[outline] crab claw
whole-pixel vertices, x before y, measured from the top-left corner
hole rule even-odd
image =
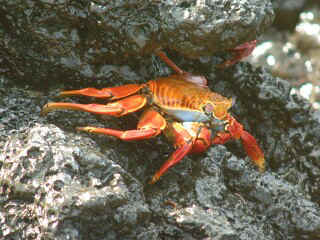
[[[261,149],[258,145],[255,138],[249,133],[247,131],[243,130],[241,134],[241,140],[245,150],[247,154],[258,167],[260,172],[263,172],[265,169],[265,162],[264,155]]]
[[[232,116],[228,115],[227,118],[226,132],[222,132],[218,133],[216,137],[212,140],[212,143],[217,144],[223,144],[232,139],[238,139],[240,138],[244,148],[247,154],[251,159],[256,166],[258,167],[260,172],[263,172],[265,169],[265,160],[263,151],[261,149],[257,143],[256,140],[251,134],[244,130],[242,125],[237,121]]]

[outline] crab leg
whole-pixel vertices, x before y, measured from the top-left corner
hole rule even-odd
[[[79,95],[89,96],[99,98],[104,98],[117,99],[121,98],[126,97],[135,93],[145,86],[144,84],[126,84],[128,85],[124,85],[110,88],[104,88],[100,90],[99,89],[91,88],[86,88],[78,90],[75,90],[63,91],[59,94],[62,96]]]
[[[186,143],[177,149],[170,157],[162,166],[156,173],[152,178],[150,182],[148,183],[153,184],[158,181],[161,176],[171,167],[176,164],[180,161],[191,151],[192,147],[192,142],[186,142]]]
[[[164,52],[160,50],[159,50],[157,51],[156,52],[157,56],[161,58],[160,59],[164,62],[178,74],[181,74],[186,73],[181,69],[171,60],[170,60]]]
[[[186,129],[180,123],[176,122],[169,124],[165,132],[167,136],[171,140],[172,140],[176,149],[175,151],[169,158],[154,175],[149,183],[153,184],[158,181],[161,176],[170,168],[182,160],[188,153],[192,152],[192,150],[194,142],[194,137],[192,137]]]
[[[113,136],[126,141],[136,140],[140,140],[150,138],[156,136],[161,133],[161,132],[166,126],[166,122],[164,118],[160,114],[154,110],[148,108],[143,114],[140,119],[138,124],[137,129],[124,131],[106,128],[98,128],[89,126],[85,127],[80,127],[76,130],[91,132],[89,133],[98,133]]]
[[[227,126],[227,131],[229,132],[219,132],[216,137],[212,140],[212,143],[217,144],[223,144],[232,139],[238,139],[240,138],[244,148],[247,154],[262,173],[265,169],[265,161],[263,152],[257,143],[255,138],[249,133],[247,131],[243,130],[243,126],[232,117],[228,115],[227,119],[228,118],[229,123]]]
[[[233,55],[232,58],[227,60],[221,64],[220,64],[216,67],[223,68],[231,66],[240,61],[244,58],[249,56],[252,53],[256,46],[257,42],[257,40],[253,40],[239,45],[233,49],[228,50],[231,51]]]
[[[134,95],[129,97],[128,97],[118,101],[109,103],[104,105],[102,104],[79,104],[75,103],[55,102],[49,103],[44,106],[41,112],[42,115],[44,115],[51,111],[58,109],[66,109],[83,111],[98,114],[104,114],[119,117],[124,115],[138,110],[145,106],[148,100],[143,96],[139,95]]]

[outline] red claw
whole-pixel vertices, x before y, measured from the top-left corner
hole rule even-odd
[[[247,131],[243,131],[241,134],[241,140],[247,154],[258,167],[260,172],[263,172],[265,169],[265,162],[264,155],[262,151],[258,145],[255,138],[249,133]]]
[[[259,146],[258,145],[255,138],[249,133],[247,131],[243,130],[243,126],[231,116],[229,114],[227,117],[228,124],[227,127],[227,132],[221,132],[217,134],[217,135],[212,141],[213,144],[224,144],[228,141],[232,139],[238,139],[240,138],[244,148],[247,154],[258,168],[261,173],[265,170],[265,160],[263,152]]]

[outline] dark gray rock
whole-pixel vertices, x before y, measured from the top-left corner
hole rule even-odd
[[[162,48],[177,50],[179,54],[195,58],[201,56],[209,56],[219,50],[227,50],[247,41],[256,39],[271,23],[273,19],[273,10],[270,2],[266,0],[253,0],[239,1],[235,0],[207,1],[143,1],[139,0],[123,1],[69,1],[65,0],[53,1],[49,0],[37,1],[11,0],[13,1],[2,1],[0,5],[1,24],[0,39],[0,71],[7,75],[23,81],[34,82],[46,88],[48,82],[67,81],[74,82],[78,79],[87,80],[96,78],[95,84],[106,77],[104,73],[105,67],[110,64],[128,63],[138,56],[152,54],[155,49]]]
[[[9,222],[3,223],[4,229],[2,236],[13,237],[17,239],[29,238],[31,233],[25,232],[21,230],[37,223],[42,230],[39,236],[57,239],[65,239],[72,236],[85,238],[91,232],[86,229],[76,227],[79,221],[91,225],[96,225],[97,231],[93,234],[105,234],[109,227],[122,232],[126,228],[132,228],[139,223],[141,224],[150,218],[150,210],[143,200],[142,185],[124,172],[122,168],[109,158],[99,152],[99,147],[93,141],[88,138],[65,133],[53,125],[42,126],[38,124],[28,131],[26,135],[13,136],[5,146],[3,156],[5,156],[0,174],[2,194],[7,194],[7,201],[3,202],[2,215],[10,219],[13,211],[18,218]],[[20,205],[12,205],[11,202],[25,202]],[[94,161],[87,162],[81,158],[87,158]],[[30,215],[31,219],[26,218]]]
[[[258,140],[266,154],[267,170],[263,175],[257,171],[246,156],[240,143],[233,142],[223,146],[213,146],[204,154],[188,157],[170,171],[155,186],[146,183],[172,151],[162,137],[146,141],[126,143],[103,136],[89,136],[75,132],[74,128],[79,125],[108,126],[118,128],[133,128],[137,119],[133,116],[121,119],[108,118],[107,122],[86,113],[67,111],[51,113],[46,119],[39,116],[40,109],[48,98],[32,90],[8,87],[9,83],[3,80],[1,105],[10,110],[4,111],[1,120],[1,144],[5,147],[1,157],[1,168],[0,172],[1,192],[2,236],[14,239],[22,239],[33,236],[54,239],[117,239],[121,238],[158,239],[165,235],[169,239],[226,239],[313,239],[319,235],[320,227],[319,188],[320,169],[319,164],[319,113],[312,111],[309,104],[298,96],[289,94],[291,88],[285,81],[272,77],[261,69],[255,69],[247,64],[240,64],[227,70],[214,70],[213,66],[204,69],[212,88],[237,98],[233,113]],[[296,114],[301,115],[301,123],[291,119]],[[269,91],[279,85],[276,92]]]

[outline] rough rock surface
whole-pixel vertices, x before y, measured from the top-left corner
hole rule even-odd
[[[42,0],[36,1],[13,0],[9,1],[1,1],[0,8],[0,64],[7,75],[14,76],[18,79],[26,79],[47,87],[48,82],[84,80],[89,80],[93,78],[105,79],[105,69],[108,64],[127,64],[134,57],[151,54],[156,48],[165,48],[178,51],[180,55],[195,57],[212,55],[218,50],[224,50],[232,48],[244,42],[255,39],[270,25],[274,17],[271,3],[266,0],[213,0],[209,1],[177,0],[146,1],[136,0],[98,1]]]
[[[289,83],[247,63],[241,63],[224,70],[216,69],[217,57],[201,57],[199,61],[182,58],[185,53],[168,52],[174,61],[185,70],[204,74],[208,79],[210,88],[226,96],[237,98],[231,112],[258,140],[266,155],[267,171],[261,174],[252,165],[239,142],[233,142],[223,146],[213,146],[206,153],[187,157],[170,171],[155,185],[147,185],[149,179],[173,150],[163,137],[137,142],[124,142],[108,137],[75,132],[75,127],[88,125],[127,129],[134,128],[139,113],[119,119],[109,118],[105,119],[85,113],[66,111],[54,112],[45,117],[38,116],[42,106],[49,101],[58,101],[57,93],[60,89],[111,85],[147,80],[168,74],[170,70],[156,58],[148,55],[144,57],[127,57],[127,65],[112,65],[107,61],[99,62],[99,52],[83,58],[70,67],[72,60],[68,59],[63,67],[62,55],[48,54],[50,49],[43,47],[44,54],[32,48],[43,42],[36,38],[27,52],[27,42],[18,43],[20,38],[3,30],[0,34],[6,34],[11,44],[3,46],[5,39],[1,39],[0,71],[4,73],[0,79],[0,238],[9,239],[221,239],[320,239],[320,113],[312,109],[309,103],[296,95],[292,95]],[[80,19],[89,19],[86,4],[62,1],[24,1],[20,6],[12,4],[12,17],[21,12],[23,16],[34,16],[29,9],[50,8],[72,13]],[[65,18],[53,11],[41,34],[51,29],[50,39],[63,29],[68,29],[68,35],[74,27],[88,25],[74,25],[73,17]],[[59,37],[55,43],[66,51],[64,56],[75,57],[70,52],[91,52],[84,46],[71,45]],[[137,54],[127,35],[121,35],[123,46],[118,48],[122,55],[126,51],[133,55]],[[16,19],[8,22],[24,32],[22,25],[40,27],[33,22]],[[195,1],[171,1],[173,12],[177,7],[192,8]],[[82,36],[85,41],[110,41],[98,35]],[[243,3],[269,6],[268,1],[237,1]],[[94,99],[77,97],[65,101],[92,102]],[[50,25],[52,20],[60,19],[63,27],[55,32],[57,25]],[[10,12],[9,3],[1,4],[1,11]],[[125,19],[128,6],[119,1]],[[226,8],[235,1],[211,1],[216,4],[225,3]],[[76,80],[88,73],[87,78],[92,77],[91,82]],[[54,83],[58,76],[66,76],[58,82]],[[267,7],[260,11],[266,13],[271,10]],[[235,30],[231,35],[236,39],[238,34]],[[2,27],[7,18],[1,18]],[[112,40],[107,51],[112,50]],[[170,6],[160,1],[161,6]],[[130,4],[143,1],[129,1]],[[90,72],[88,67],[97,69]],[[16,69],[16,74],[9,75]]]

